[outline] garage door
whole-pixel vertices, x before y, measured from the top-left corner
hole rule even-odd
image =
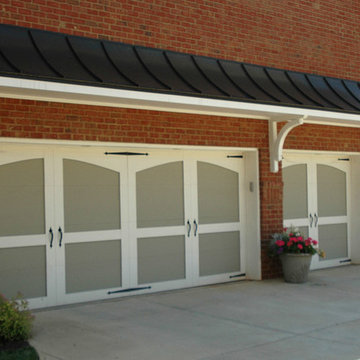
[[[284,226],[288,227],[292,225],[299,227],[305,235],[309,236],[319,241],[319,248],[325,251],[327,257],[319,258],[316,254],[312,261],[312,268],[321,268],[341,265],[349,262],[349,201],[349,159],[342,156],[331,156],[309,155],[305,157],[300,155],[287,155],[283,162],[284,200]]]
[[[39,307],[108,298],[130,294],[165,290],[226,281],[241,278],[244,272],[243,225],[243,160],[240,153],[217,151],[199,151],[144,149],[124,149],[107,151],[103,148],[65,147],[32,147],[9,145],[4,147],[0,167],[0,277],[1,291],[9,297],[20,291],[29,299],[32,307]]]

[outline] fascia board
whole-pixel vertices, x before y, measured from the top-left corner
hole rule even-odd
[[[340,112],[262,104],[206,98],[158,93],[107,88],[36,80],[7,77],[0,77],[0,97],[44,101],[114,107],[142,109],[160,111],[233,117],[281,121],[289,121],[300,116],[306,118],[305,123],[326,124],[341,126],[360,126],[360,115]]]

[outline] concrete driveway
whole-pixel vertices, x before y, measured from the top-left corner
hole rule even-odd
[[[360,266],[350,266],[310,272],[309,283],[298,285],[284,283],[281,279],[255,282],[246,281],[140,296],[135,296],[104,302],[78,305],[36,312],[34,335],[31,341],[43,359],[90,360],[109,360],[113,359],[130,360],[257,360],[261,359],[275,360],[318,359],[355,360],[360,359]]]

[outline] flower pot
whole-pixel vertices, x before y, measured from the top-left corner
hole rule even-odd
[[[284,278],[285,282],[294,283],[305,283],[308,279],[308,274],[312,258],[312,254],[296,254],[288,253],[280,256],[280,260],[281,260]]]

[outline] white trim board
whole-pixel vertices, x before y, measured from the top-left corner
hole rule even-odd
[[[253,103],[205,98],[190,96],[174,95],[151,92],[138,91],[70,84],[56,82],[24,79],[7,77],[0,77],[0,97],[79,104],[128,108],[198,114],[248,118],[281,121],[288,121],[298,117],[306,117],[305,123],[311,123],[328,124],[342,126],[360,126],[360,115],[333,111],[329,111]]]
[[[222,147],[216,146],[187,145],[154,144],[140,143],[107,142],[101,141],[91,141],[48,139],[19,138],[5,137],[0,137],[0,144],[7,143],[11,143],[23,145],[45,145],[60,146],[79,147],[118,148],[150,148],[150,149],[191,150],[214,151],[214,150],[237,151],[248,152],[250,151],[258,153],[258,149],[253,147],[233,147],[226,146]]]

